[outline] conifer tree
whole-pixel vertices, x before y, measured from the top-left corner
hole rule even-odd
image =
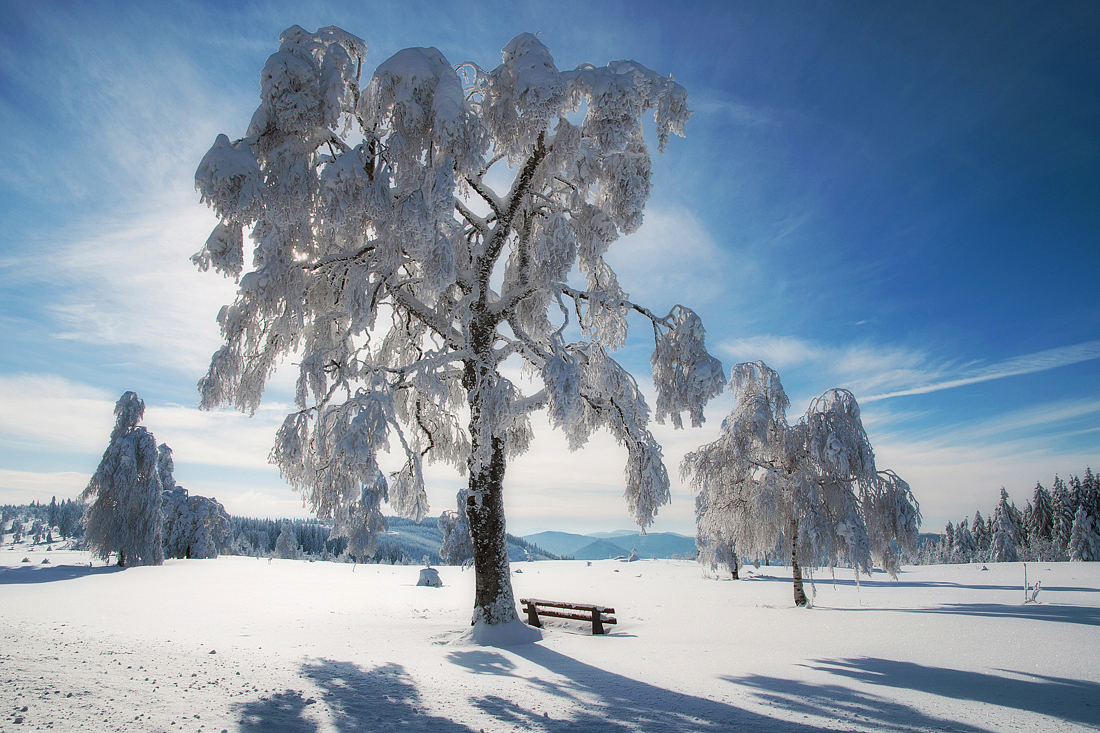
[[[1065,482],[1056,475],[1052,488],[1052,541],[1055,548],[1061,552],[1068,552],[1068,547],[1075,515],[1075,510],[1072,499]]]
[[[976,510],[973,522],[973,533],[976,545],[976,550],[975,559],[980,561],[986,559],[990,547],[991,537],[988,531],[988,526],[986,521],[982,516],[980,512]]]
[[[283,522],[275,546],[275,556],[282,559],[296,559],[299,555],[299,543],[294,528],[290,522]]]
[[[1029,534],[1036,539],[1049,542],[1052,537],[1054,518],[1054,509],[1051,494],[1041,483],[1037,483],[1033,494],[1031,520],[1028,526]]]
[[[1020,534],[1015,519],[1016,512],[1013,505],[1009,501],[1007,492],[1002,486],[1000,500],[994,511],[990,553],[990,561],[995,562],[1014,562],[1018,560],[1017,548]]]
[[[974,537],[968,526],[968,520],[964,518],[956,527],[954,537],[954,542],[953,561],[960,563],[968,563],[974,560],[977,554],[977,545]]]
[[[118,565],[160,565],[163,561],[162,538],[161,487],[156,468],[157,448],[155,438],[145,427],[138,425],[144,414],[145,405],[135,392],[129,391],[122,395],[115,407],[116,423],[111,435],[109,444],[96,471],[80,497],[89,504],[84,516],[86,543],[91,551],[106,560],[111,553],[117,553]]]
[[[1100,560],[1100,533],[1097,528],[1095,520],[1087,511],[1085,506],[1080,506],[1075,516],[1068,545],[1068,554],[1071,560],[1078,561],[1095,561]]]

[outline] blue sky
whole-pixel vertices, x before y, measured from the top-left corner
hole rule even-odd
[[[135,389],[148,403],[146,424],[175,450],[178,481],[196,493],[217,496],[234,514],[306,515],[265,457],[288,399],[289,369],[278,374],[257,417],[197,411],[195,385],[219,339],[213,317],[233,295],[233,283],[195,272],[188,261],[216,222],[192,188],[194,168],[219,131],[239,138],[258,101],[258,75],[284,27],[338,25],[366,40],[372,66],[406,46],[437,46],[450,61],[496,65],[501,47],[518,32],[538,30],[561,68],[628,57],[675,78],[688,89],[693,115],[686,133],[655,161],[654,191],[642,231],[617,243],[611,258],[628,293],[658,311],[681,301],[703,315],[711,351],[726,364],[762,358],[779,371],[792,399],[792,418],[827,387],[848,387],[859,398],[880,466],[893,468],[913,485],[929,530],[993,506],[1002,484],[1021,506],[1036,482],[1100,466],[1100,285],[1100,5],[1093,3],[430,3],[244,3],[0,2],[0,504],[77,495],[100,460],[119,393]],[[619,450],[608,437],[569,455],[560,436],[540,427],[536,449],[510,466],[507,500],[512,532],[627,528]],[[658,427],[672,474],[682,453],[712,439],[730,404],[726,396],[712,404],[705,429],[674,431]],[[692,495],[679,484],[653,529],[692,533]],[[650,346],[639,323],[622,360],[646,383]],[[430,475],[433,510],[451,508],[460,477],[441,471]]]

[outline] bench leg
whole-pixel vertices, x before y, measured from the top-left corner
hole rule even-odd
[[[593,635],[603,635],[605,632],[602,622],[601,614],[599,610],[593,610],[592,615],[592,631]]]
[[[535,603],[529,602],[526,605],[526,609],[528,617],[528,624],[542,629],[542,625],[539,619]]]

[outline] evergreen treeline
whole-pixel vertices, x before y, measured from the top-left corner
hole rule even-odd
[[[918,564],[1032,561],[1100,561],[1100,478],[1087,467],[1082,479],[1072,475],[1068,482],[1056,476],[1050,489],[1038,483],[1022,511],[1011,501],[1007,491],[1002,487],[999,502],[985,518],[978,510],[972,518],[964,518],[956,524],[949,522],[938,541],[923,543],[913,561]]]
[[[330,527],[315,519],[269,519],[229,516],[227,525],[219,524],[215,538],[218,553],[258,557],[284,557],[318,560],[413,565],[422,563],[445,564],[439,556],[443,536],[435,521],[426,519],[419,523],[398,517],[387,517],[388,531],[378,538],[374,557],[353,557],[348,554],[346,537],[330,538]],[[33,502],[28,505],[0,505],[0,534],[8,534],[8,542],[52,543],[63,539],[76,540],[69,545],[79,550],[83,533],[81,519],[86,505],[81,501],[65,500],[59,503],[55,498],[48,504]],[[564,559],[534,544],[508,534],[509,554],[513,562],[526,559]]]
[[[0,535],[11,533],[11,542],[31,541],[35,544],[44,543],[49,544],[63,540],[80,540],[83,536],[83,527],[81,521],[85,506],[82,502],[69,499],[58,502],[54,496],[49,504],[34,502],[27,505],[0,505]]]

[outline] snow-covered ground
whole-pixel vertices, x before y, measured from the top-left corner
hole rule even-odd
[[[507,648],[477,647],[459,642],[469,620],[474,573],[451,567],[439,568],[444,588],[416,587],[418,568],[225,557],[119,570],[75,552],[0,549],[0,730],[177,731],[573,731],[1059,731],[1100,729],[1100,563],[1028,564],[1029,581],[1042,580],[1039,604],[1023,604],[1023,565],[906,567],[896,583],[879,574],[856,587],[849,572],[818,580],[813,609],[794,609],[787,569],[763,567],[741,582],[705,579],[697,563],[676,561],[529,562],[512,566],[517,595],[615,606],[618,623],[607,636],[593,637],[581,622],[551,623],[539,643]]]

